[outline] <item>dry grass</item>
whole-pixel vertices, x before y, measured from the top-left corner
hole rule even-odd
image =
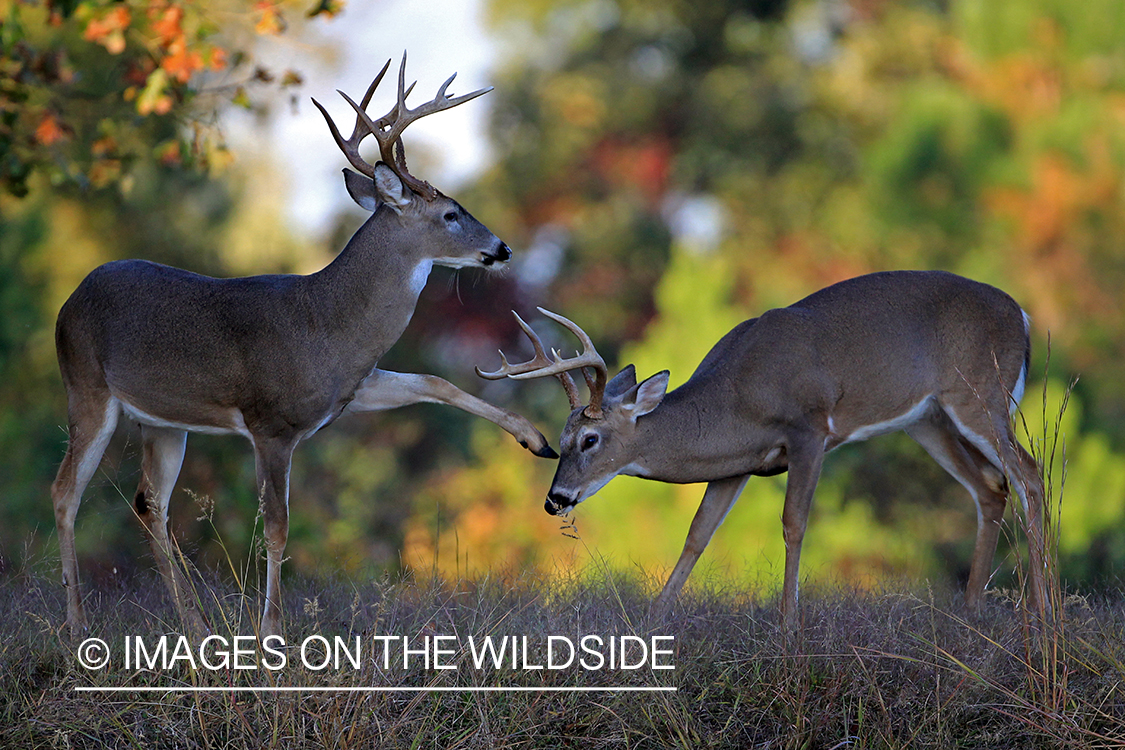
[[[781,632],[776,600],[695,579],[667,622],[650,622],[646,614],[656,582],[607,572],[581,579],[565,571],[547,580],[516,573],[471,581],[393,579],[359,582],[338,579],[289,581],[285,589],[288,666],[275,671],[191,668],[182,661],[163,669],[124,669],[124,639],[140,635],[151,647],[161,635],[183,631],[155,573],[99,581],[86,599],[94,635],[110,643],[111,667],[94,672],[79,665],[74,644],[58,626],[66,605],[52,565],[41,563],[0,582],[0,616],[5,637],[0,648],[0,748],[584,748],[1125,748],[1125,591],[1097,602],[1066,594],[1055,568],[1058,513],[1064,478],[1049,476],[1054,454],[1066,454],[1056,427],[1025,436],[1047,473],[1047,586],[1052,615],[1046,618],[1017,592],[994,591],[982,613],[966,613],[956,597],[900,589],[877,593],[839,589],[806,590],[802,598],[802,630],[796,637]],[[487,636],[528,637],[530,664],[544,664],[543,646],[550,636],[673,636],[672,670],[474,668],[464,650],[445,659],[455,670],[425,669],[418,656],[404,669],[399,648],[389,669],[382,664],[377,636],[408,637],[413,648],[426,637],[450,636],[449,647]],[[262,601],[251,581],[255,571],[231,564],[226,580],[199,582],[196,600],[217,636],[254,635]],[[358,668],[314,670],[300,664],[298,644],[311,637],[359,639],[365,654]],[[324,688],[407,687],[415,691],[325,692]],[[1006,528],[1018,540],[1027,538],[1019,510]],[[617,692],[617,687],[675,687],[675,692]],[[474,687],[526,688],[521,692],[477,692]],[[281,685],[322,691],[266,692]],[[542,688],[584,688],[592,692],[551,692]],[[120,692],[83,692],[89,688],[126,688]],[[1017,582],[1024,578],[1023,560],[1016,559]]]
[[[567,747],[953,748],[1125,747],[1124,643],[1125,605],[1067,599],[1055,626],[1029,626],[1018,601],[997,594],[982,615],[968,619],[950,599],[895,592],[813,591],[804,597],[804,633],[794,640],[779,632],[776,604],[726,590],[696,590],[684,598],[669,623],[645,623],[648,582],[626,579],[484,580],[453,585],[437,581],[291,581],[286,593],[289,644],[311,635],[361,637],[367,655],[360,669],[312,671],[293,661],[283,670],[192,670],[180,665],[168,670],[123,670],[119,646],[128,634],[150,640],[176,630],[175,615],[155,574],[101,587],[89,597],[93,633],[109,642],[117,658],[109,670],[92,672],[78,665],[70,642],[55,628],[65,605],[57,583],[27,574],[2,584],[5,639],[0,658],[5,688],[0,699],[0,747],[140,748]],[[530,662],[543,663],[537,647],[550,635],[674,635],[674,671],[472,669],[466,658],[457,670],[382,669],[371,636],[394,635],[416,639],[437,634],[458,636],[526,635],[533,645]],[[675,693],[417,692],[413,693],[77,692],[76,686],[263,687],[272,685],[331,686],[675,686]],[[209,616],[217,634],[252,633],[259,601],[211,582]]]

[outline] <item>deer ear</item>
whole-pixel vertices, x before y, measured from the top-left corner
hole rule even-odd
[[[665,370],[654,375],[629,390],[622,400],[621,407],[634,420],[655,410],[664,399],[669,380],[669,371]]]
[[[389,166],[382,162],[378,162],[375,167],[374,186],[378,199],[397,213],[401,214],[403,209],[412,202],[412,193],[409,188],[405,187],[400,179]]]
[[[616,396],[624,393],[636,385],[635,367],[631,364],[624,368],[608,382],[605,391],[605,396]]]
[[[346,187],[350,195],[357,204],[365,210],[373,212],[378,208],[379,199],[376,193],[374,180],[346,168],[342,170],[344,174]]]

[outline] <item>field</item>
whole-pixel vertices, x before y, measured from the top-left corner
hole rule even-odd
[[[902,590],[864,592],[835,588],[804,592],[802,634],[787,638],[779,629],[776,601],[696,580],[666,623],[646,621],[653,582],[604,572],[583,579],[563,573],[546,580],[514,575],[454,583],[431,580],[298,580],[287,583],[287,646],[257,651],[253,637],[240,642],[243,653],[220,664],[240,634],[252,636],[260,603],[255,587],[215,580],[199,586],[215,639],[178,638],[175,612],[154,572],[97,582],[88,598],[92,635],[107,641],[112,663],[100,671],[82,667],[60,624],[65,608],[61,586],[44,570],[10,576],[0,587],[5,637],[1,651],[0,746],[8,748],[457,748],[461,747],[704,748],[973,748],[1125,747],[1125,603],[1061,596],[1057,621],[1043,626],[1011,592],[994,592],[981,615],[963,612],[956,595]],[[321,667],[337,637],[359,659]],[[487,635],[499,651],[500,667],[478,652]],[[607,645],[626,636],[625,665]],[[355,688],[412,688],[408,691],[337,691]],[[316,688],[298,692],[249,690],[280,687]],[[145,688],[188,688],[193,691],[151,692]],[[128,688],[120,692],[79,691],[90,688]],[[160,652],[160,635],[173,634]]]
[[[0,581],[0,608],[6,637],[0,650],[0,747],[23,748],[555,748],[1096,748],[1125,747],[1125,593],[1110,587],[1094,598],[1066,590],[1056,568],[1061,496],[1058,429],[1047,425],[1027,442],[1040,447],[1046,489],[1048,613],[1022,596],[1027,556],[1022,512],[1012,514],[1003,526],[1010,545],[981,612],[968,611],[944,583],[898,582],[877,590],[813,583],[802,590],[802,628],[792,635],[782,631],[774,580],[750,587],[698,571],[667,620],[650,617],[647,610],[661,581],[638,570],[622,573],[592,553],[583,573],[560,566],[548,574],[527,569],[452,580],[435,573],[371,579],[290,576],[285,583],[286,639],[258,641],[263,560],[259,543],[241,564],[227,556],[227,572],[185,570],[210,632],[185,628],[154,570],[100,570],[85,584],[91,629],[73,641],[61,626],[66,606],[55,559],[33,559]]]
[[[900,581],[875,590],[813,582],[802,590],[800,631],[789,635],[781,629],[775,580],[752,586],[697,571],[668,619],[651,618],[647,610],[661,582],[657,574],[618,571],[588,549],[586,569],[500,570],[473,579],[411,574],[370,579],[289,576],[284,584],[285,640],[258,642],[264,563],[258,542],[243,563],[227,557],[227,571],[197,571],[180,555],[210,633],[186,629],[154,570],[95,569],[84,584],[91,630],[72,640],[61,625],[66,607],[55,558],[33,558],[0,579],[0,624],[6,636],[0,649],[0,748],[665,748],[1125,748],[1125,590],[1109,586],[1095,598],[1068,590],[1056,566],[1065,460],[1056,454],[1061,432],[1048,421],[1029,441],[1045,469],[1048,613],[1023,597],[1027,537],[1019,508],[1003,525],[1009,545],[981,612],[968,611],[946,582]]]

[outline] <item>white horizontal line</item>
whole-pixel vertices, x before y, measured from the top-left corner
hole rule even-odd
[[[480,686],[460,687],[447,686],[417,687],[404,686],[398,687],[365,686],[325,687],[265,686],[261,687],[241,686],[219,687],[131,687],[123,686],[105,687],[77,686],[73,689],[77,692],[160,692],[164,693],[181,692],[371,692],[528,692],[677,692],[679,688],[667,686],[573,687]]]

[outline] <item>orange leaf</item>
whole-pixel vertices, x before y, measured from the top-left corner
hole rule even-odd
[[[124,50],[126,44],[124,34],[131,22],[131,16],[127,7],[117,6],[103,17],[89,20],[83,35],[84,39],[100,44],[113,54],[118,54]]]
[[[36,128],[35,136],[37,141],[43,145],[49,146],[58,141],[64,139],[67,135],[65,130],[58,122],[53,114],[47,113]]]
[[[91,144],[91,154],[99,158],[104,157],[114,152],[117,148],[117,141],[111,136],[106,136],[97,140]]]
[[[203,68],[202,56],[198,51],[188,51],[185,39],[181,36],[173,42],[169,49],[169,54],[161,62],[161,67],[177,80],[185,84],[193,73]]]
[[[286,23],[276,3],[271,0],[259,0],[255,5],[255,9],[262,14],[254,29],[260,34],[267,35],[278,35],[284,31],[286,27]]]
[[[215,46],[210,49],[209,56],[208,65],[211,70],[216,71],[224,70],[227,65],[227,54],[225,49]]]
[[[122,169],[122,165],[121,161],[114,159],[106,159],[95,162],[86,174],[95,187],[105,187],[121,176]]]
[[[183,8],[179,6],[171,6],[162,13],[158,20],[153,22],[152,27],[160,39],[160,43],[164,46],[169,46],[178,38],[183,37],[182,21],[184,14]]]

